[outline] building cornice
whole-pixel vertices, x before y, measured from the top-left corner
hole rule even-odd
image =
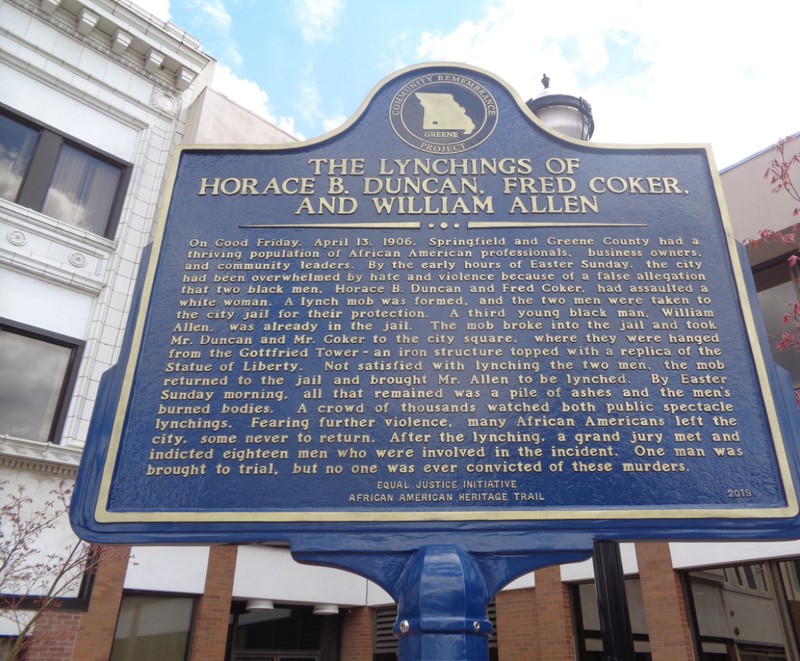
[[[163,88],[179,94],[188,88],[203,68],[214,60],[202,52],[200,42],[174,25],[147,14],[129,2],[117,0],[5,0],[54,27]]]
[[[17,470],[26,470],[71,478],[76,476],[81,454],[81,449],[64,446],[60,446],[11,437],[7,435],[0,435],[0,465]]]

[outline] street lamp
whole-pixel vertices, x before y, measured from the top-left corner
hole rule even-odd
[[[550,80],[546,74],[542,77],[543,91],[526,103],[530,110],[548,127],[567,136],[582,140],[590,140],[594,131],[594,122],[590,104],[582,98],[564,94],[558,94],[549,88]]]
[[[635,654],[619,543],[607,540],[595,540],[593,547],[593,560],[598,599],[603,646],[609,659],[633,659]],[[589,141],[594,131],[594,122],[590,104],[583,98],[554,93],[549,87],[550,80],[546,73],[541,80],[544,90],[536,97],[527,101],[528,108],[549,128],[573,138]]]

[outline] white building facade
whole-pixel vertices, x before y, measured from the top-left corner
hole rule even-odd
[[[74,480],[101,377],[117,360],[133,294],[139,264],[161,204],[165,173],[174,145],[184,142],[229,143],[249,141],[272,144],[294,139],[204,85],[213,75],[214,62],[190,35],[141,11],[133,4],[108,0],[1,0],[0,7],[0,479],[5,482],[2,498],[21,485],[39,512],[58,482]],[[242,599],[265,597],[293,603],[365,604],[367,582],[346,573],[296,566],[287,550],[244,548],[238,562],[235,593]],[[133,593],[203,594],[208,548],[154,548],[134,549],[123,588]],[[55,527],[33,540],[41,554],[65,553],[75,541],[64,516]],[[66,607],[79,608],[89,593],[76,582],[64,596]],[[0,634],[7,642],[17,634],[20,617],[0,618]],[[0,592],[14,596],[5,602],[17,604],[21,585],[4,584]],[[5,537],[13,534],[10,521],[3,521]]]

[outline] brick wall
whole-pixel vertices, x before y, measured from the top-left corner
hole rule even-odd
[[[121,546],[108,548],[103,554],[97,568],[88,609],[81,617],[72,657],[72,661],[107,661],[111,652],[130,551],[130,547]]]
[[[219,661],[224,659],[230,613],[233,584],[236,566],[237,546],[214,546],[210,548],[204,592],[198,601],[191,644],[190,661]]]
[[[539,654],[537,658],[543,661],[573,661],[576,657],[569,587],[561,581],[560,567],[555,566],[535,571],[536,587],[536,601],[538,621]]]
[[[341,661],[372,661],[373,655],[375,618],[373,609],[365,607],[345,609],[343,620],[343,627],[341,641]]]
[[[538,623],[535,590],[532,588],[520,590],[511,590],[498,593],[495,599],[497,619],[497,638],[499,658],[503,661],[530,661],[538,658],[539,641],[538,636]]]
[[[82,613],[78,611],[68,611],[55,609],[42,613],[35,625],[35,631],[25,656],[26,661],[71,661]]]
[[[671,556],[668,542],[655,542],[653,543],[637,543],[636,548],[643,600],[653,661],[695,661],[695,656],[683,587],[678,573],[672,570]]]

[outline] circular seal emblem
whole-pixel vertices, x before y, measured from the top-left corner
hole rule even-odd
[[[389,112],[391,126],[399,138],[412,147],[430,153],[443,154],[463,152],[479,145],[491,135],[497,125],[498,113],[497,104],[492,94],[484,85],[469,77],[455,73],[430,73],[418,77],[405,84],[391,100]]]

